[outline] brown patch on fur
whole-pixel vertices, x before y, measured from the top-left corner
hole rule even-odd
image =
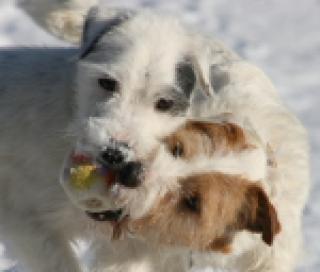
[[[246,198],[247,200],[242,207],[242,211],[239,215],[239,226],[249,230],[253,232],[262,233],[262,237],[263,241],[269,245],[272,245],[274,236],[280,232],[281,228],[280,224],[278,220],[276,211],[273,205],[271,205],[267,195],[262,189],[255,185],[252,185],[248,187],[246,194]]]
[[[228,175],[220,173],[207,173],[193,176],[180,180],[181,187],[176,191],[168,192],[153,208],[145,217],[129,222],[129,229],[134,233],[144,236],[149,240],[168,245],[175,245],[188,247],[197,250],[205,251],[210,250],[226,253],[231,252],[231,246],[234,235],[238,232],[244,230],[262,234],[263,241],[270,245],[272,244],[274,237],[280,230],[280,226],[275,209],[270,202],[267,196],[261,187],[238,176]]]
[[[231,237],[221,237],[217,238],[210,243],[208,248],[206,249],[210,251],[215,251],[220,252],[226,254],[231,253],[232,251],[231,245],[232,241],[233,240],[229,238]]]
[[[164,142],[167,144],[170,151],[174,156],[181,157],[185,159],[190,159],[201,154],[210,156],[217,151],[223,152],[240,151],[255,147],[249,143],[243,129],[239,126],[235,124],[227,122],[219,123],[215,123],[199,121],[188,121],[185,125],[181,127],[171,135],[165,138]]]
[[[142,218],[135,220],[129,219],[126,226],[133,233],[144,237],[149,241],[167,245],[188,247],[195,250],[206,251],[215,251],[227,254],[231,252],[233,239],[237,233],[244,230],[262,234],[262,239],[266,244],[271,245],[275,236],[280,230],[280,226],[275,209],[270,202],[266,194],[260,186],[239,176],[213,172],[214,173],[198,174],[179,180],[180,187],[174,191],[167,192],[154,206],[149,213]],[[170,136],[165,138],[164,142],[173,155],[182,159],[190,160],[197,156],[204,155],[211,157],[216,151],[224,154],[230,152],[239,152],[256,147],[249,142],[243,129],[235,124],[226,122],[220,123],[189,121]]]

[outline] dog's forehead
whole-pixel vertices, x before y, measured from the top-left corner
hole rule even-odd
[[[145,12],[141,12],[130,16],[127,14],[111,19],[106,19],[105,26],[106,31],[100,30],[93,39],[92,34],[87,34],[94,42],[94,46],[85,46],[86,53],[82,61],[95,64],[107,74],[112,74],[124,84],[142,89],[147,87],[150,93],[154,89],[159,89],[159,85],[173,85],[177,78],[177,72],[184,74],[190,72],[186,65],[180,65],[184,60],[191,50],[190,39],[185,30],[179,22],[173,18],[168,17],[162,18],[157,14]],[[178,76],[181,84],[185,87],[190,89],[192,82],[184,82],[182,77]],[[103,23],[99,22],[99,27],[103,29]],[[87,29],[89,32],[94,30]]]

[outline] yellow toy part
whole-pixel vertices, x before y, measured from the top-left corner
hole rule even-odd
[[[96,182],[102,178],[97,171],[97,167],[91,164],[85,164],[87,165],[82,165],[71,168],[71,172],[70,179],[72,187],[79,190],[84,190],[88,189]]]

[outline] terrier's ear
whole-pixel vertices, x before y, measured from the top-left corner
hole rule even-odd
[[[210,80],[210,84],[212,87],[214,92],[217,93],[225,86],[229,83],[230,79],[226,69],[228,67],[225,65],[211,65],[209,69]]]
[[[176,78],[177,84],[181,90],[186,96],[188,98],[190,98],[191,94],[195,87],[196,83],[196,76],[194,67],[193,63],[189,60],[187,59],[177,64],[176,69]]]
[[[192,56],[192,60],[195,70],[197,78],[197,81],[199,89],[203,90],[206,95],[213,97],[218,94],[220,90],[230,82],[229,74],[228,72],[229,64],[224,65],[220,64],[210,65],[204,57],[198,56]]]
[[[272,245],[275,235],[280,232],[281,228],[277,215],[276,211],[263,189],[256,185],[250,185],[246,192],[245,199],[238,218],[241,228],[254,232],[262,234],[262,240],[270,246]]]
[[[90,9],[86,18],[83,28],[82,40],[81,44],[80,55],[80,59],[86,57],[95,47],[102,36],[113,31],[113,30],[121,25],[133,16],[134,12],[132,10],[122,9],[110,9],[106,11],[95,6]]]
[[[207,96],[212,97],[214,96],[214,92],[213,87],[210,83],[210,73],[208,68],[207,70],[207,63],[202,60],[203,59],[195,56],[194,55],[191,59],[194,67],[197,81],[197,87],[204,92]]]

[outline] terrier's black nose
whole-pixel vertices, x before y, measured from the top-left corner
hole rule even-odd
[[[100,154],[99,158],[99,162],[108,167],[115,168],[121,168],[123,165],[125,160],[125,156],[122,151],[115,147],[107,147],[107,148],[103,150]]]
[[[139,162],[128,162],[119,170],[118,181],[121,184],[126,187],[130,188],[134,188],[139,186],[141,182],[142,164]]]

